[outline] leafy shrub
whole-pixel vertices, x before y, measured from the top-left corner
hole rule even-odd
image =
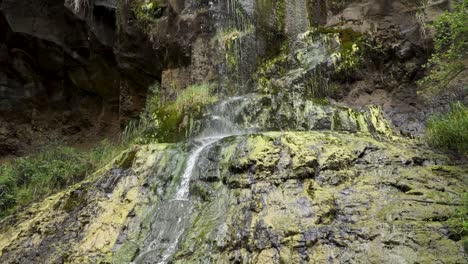
[[[94,170],[105,163],[117,153],[118,148],[107,141],[103,141],[99,146],[87,152],[81,151],[75,148],[60,146],[54,147],[40,152],[32,156],[19,158],[9,163],[0,165],[0,217],[3,217],[13,212],[18,208],[23,206],[59,191],[82,180]]]
[[[420,81],[420,86],[424,88],[422,94],[427,97],[431,97],[438,94],[446,89],[450,82],[467,68],[468,42],[468,0],[463,0],[455,6],[453,12],[446,12],[438,18],[432,26],[435,30],[434,42],[435,46],[435,52],[426,66],[430,71],[429,75]]]
[[[456,103],[452,105],[450,112],[444,115],[436,115],[430,118],[427,124],[426,131],[426,140],[432,146],[444,149],[457,151],[464,155],[468,155],[468,108],[460,103]]]

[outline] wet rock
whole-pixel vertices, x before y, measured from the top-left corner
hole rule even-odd
[[[396,54],[399,59],[404,60],[411,58],[414,54],[414,51],[411,42],[407,41],[405,42],[403,42],[399,48],[397,50]]]
[[[183,223],[185,231],[180,238],[178,249],[170,261],[177,263],[208,261],[258,261],[273,263],[283,261],[297,263],[310,260],[364,262],[373,263],[384,258],[394,261],[415,261],[424,262],[429,259],[462,264],[464,259],[462,241],[454,239],[448,223],[457,210],[465,184],[466,167],[431,164],[448,162],[447,158],[420,147],[416,148],[411,140],[401,138],[377,139],[365,134],[356,135],[342,132],[271,132],[228,139],[202,154],[205,164],[218,164],[219,176],[208,179],[193,177],[190,190],[192,199],[183,203],[168,199],[177,189],[184,158],[181,145],[147,145],[137,149],[131,170],[126,173],[109,168],[87,181],[37,204],[0,224],[1,232],[0,239],[1,261],[6,263],[18,261],[41,260],[61,260],[73,263],[126,260],[131,262],[152,238],[160,245],[167,245],[178,232],[169,232],[177,219],[172,218],[185,212]],[[58,225],[63,232],[56,231]]]

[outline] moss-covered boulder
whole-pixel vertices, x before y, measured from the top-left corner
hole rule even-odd
[[[90,179],[29,208],[1,222],[0,247],[0,262],[6,263],[128,263],[135,260],[142,261],[146,258],[137,256],[148,251],[148,245],[166,243],[176,237],[178,242],[175,253],[168,259],[175,263],[322,263],[330,261],[337,263],[464,263],[463,235],[456,224],[463,201],[460,194],[467,190],[467,166],[453,166],[446,156],[437,154],[409,140],[396,137],[375,139],[367,134],[352,134],[348,132],[304,132],[273,132],[225,138],[202,151],[191,181],[191,194],[188,202],[177,202],[172,199],[180,183],[186,158],[185,144],[157,144],[140,146],[136,152],[130,151]],[[166,238],[157,236],[158,230],[174,228],[172,217],[182,217],[177,233],[166,233]],[[150,259],[158,260],[158,253]]]

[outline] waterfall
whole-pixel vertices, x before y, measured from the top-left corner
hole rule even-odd
[[[203,173],[199,167],[200,160],[212,147],[225,138],[232,136],[248,134],[257,131],[253,127],[255,122],[248,123],[251,117],[245,117],[247,109],[251,109],[252,104],[258,104],[256,94],[244,94],[244,95],[230,97],[213,106],[199,122],[189,142],[190,150],[185,161],[183,170],[180,174],[180,180],[175,191],[171,192],[155,205],[154,211],[151,212],[151,229],[142,246],[140,255],[136,257],[133,263],[137,264],[150,263],[158,263],[165,264],[173,257],[184,234],[186,228],[190,223],[194,205],[190,197],[190,183],[196,173]],[[246,15],[240,11],[242,6],[235,0],[228,0],[226,8],[229,15],[226,28],[222,28],[223,32],[232,32],[228,35],[226,51],[227,80],[228,85],[234,85],[235,94],[242,94],[244,78],[241,68],[245,64],[243,60],[247,59],[243,44],[244,38],[249,35],[251,26]],[[312,48],[306,48],[296,57],[303,67],[307,70],[315,69],[318,65],[326,60],[330,40],[313,39],[309,34],[304,34],[293,44]],[[294,81],[296,72],[286,73],[287,78]],[[299,120],[299,116],[291,116],[293,120]],[[292,101],[295,110],[297,104],[301,103]],[[296,115],[300,114],[292,111]]]
[[[256,54],[254,37],[255,33],[255,29],[248,14],[243,8],[242,3],[238,0],[227,0],[225,8],[226,19],[217,30],[217,34],[223,36],[226,72],[221,74],[229,77],[227,79],[228,90],[223,92],[230,92],[234,91],[238,94],[242,94],[246,92],[246,84],[250,78],[253,69],[248,67],[255,65]]]
[[[216,142],[224,138],[229,135],[219,135],[211,137],[205,137],[197,140],[200,144],[190,155],[186,164],[186,167],[183,174],[181,183],[176,195],[176,200],[185,200],[188,198],[189,190],[189,185],[192,174],[199,158],[204,149],[205,149]]]
[[[160,203],[155,210],[152,229],[145,242],[146,245],[140,255],[136,257],[133,263],[137,264],[148,263],[159,263],[164,264],[171,258],[176,251],[181,238],[190,219],[193,206],[189,196],[190,182],[193,176],[197,171],[197,165],[201,156],[212,146],[223,139],[230,136],[246,134],[254,131],[253,129],[245,128],[236,123],[242,114],[242,110],[250,99],[246,96],[237,96],[222,101],[213,107],[210,112],[202,122],[202,129],[198,136],[191,140],[194,146],[187,157],[181,179],[176,192],[168,199]]]
[[[255,130],[241,125],[243,110],[253,96],[246,95],[230,97],[213,106],[201,121],[199,127],[188,144],[192,146],[185,162],[184,169],[181,174],[180,181],[176,191],[157,204],[153,215],[151,231],[141,248],[140,255],[135,258],[133,263],[137,264],[148,263],[167,263],[177,250],[178,245],[190,220],[191,213],[193,209],[193,203],[190,198],[190,183],[195,173],[199,172],[198,164],[200,159],[213,146],[227,137],[251,133]],[[227,70],[227,85],[235,85],[235,94],[242,93],[243,80],[241,68],[244,63],[244,46],[243,38],[252,32],[253,26],[238,0],[227,0],[225,5],[227,17],[223,24],[216,31],[221,35],[229,36],[225,39],[225,54]],[[227,31],[232,33],[226,35]]]

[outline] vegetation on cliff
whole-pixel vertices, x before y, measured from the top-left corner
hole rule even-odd
[[[50,147],[33,155],[16,159],[14,161],[0,165],[0,218],[8,215],[20,208],[62,190],[71,185],[81,181],[88,175],[98,168],[102,166],[121,150],[107,141],[103,141],[100,145],[89,151],[82,151],[75,148],[63,146]]]
[[[454,93],[455,94],[460,92],[460,88],[466,90],[467,88],[465,84],[460,85],[454,85],[450,83],[466,71],[468,64],[468,22],[468,0],[463,0],[456,3],[451,13],[447,11],[437,18],[432,27],[434,30],[434,41],[435,51],[426,66],[429,70],[429,74],[418,82],[421,88],[420,95],[426,99],[431,99],[436,98],[442,94]],[[461,102],[453,103],[449,112],[445,114],[435,114],[429,118],[426,128],[426,139],[429,144],[440,149],[449,150],[453,150],[465,156],[468,154],[468,118],[468,108]]]
[[[430,118],[427,124],[426,133],[426,138],[429,144],[435,147],[450,150],[455,150],[464,155],[468,155],[468,108],[460,103],[456,103],[452,105],[450,112],[443,115],[435,115]]]
[[[171,260],[175,263],[197,263],[210,260],[224,262],[237,257],[244,259],[263,259],[263,263],[299,263],[303,260],[313,258],[324,264],[331,255],[337,262],[380,263],[384,257],[394,260],[408,259],[425,263],[440,262],[463,263],[460,235],[465,209],[459,206],[466,168],[448,165],[448,157],[414,145],[409,140],[384,141],[375,139],[363,133],[347,133],[328,131],[309,131],[305,132],[272,132],[227,138],[202,152],[199,168],[206,172],[192,179],[191,200],[194,204],[177,252]],[[76,185],[19,213],[8,223],[0,224],[0,262],[38,263],[130,263],[141,252],[146,238],[156,229],[169,226],[178,219],[177,208],[171,207],[171,194],[177,191],[185,159],[183,144],[152,144],[139,147],[128,159],[129,169],[106,167],[98,176]]]
[[[194,119],[201,116],[205,107],[217,101],[217,96],[213,95],[213,86],[206,83],[188,86],[185,90],[175,92],[174,98],[165,98],[158,83],[150,87],[146,106],[139,119],[132,122],[127,126],[123,134],[123,141],[128,142],[135,140],[139,143],[160,142],[177,142],[186,137],[192,127]]]
[[[437,19],[433,25],[435,32],[434,41],[435,47],[435,51],[426,67],[428,67],[430,71],[429,75],[423,79],[420,83],[423,89],[423,95],[431,97],[447,90],[451,81],[467,69],[468,63],[468,0],[464,0],[455,5],[453,12],[446,12]]]
[[[434,152],[411,138],[402,137],[385,118],[380,104],[366,100],[364,109],[348,108],[331,99],[336,91],[359,78],[367,80],[391,74],[398,48],[385,50],[389,62],[380,68],[383,74],[373,76],[365,70],[370,54],[382,51],[369,35],[340,24],[334,28],[313,28],[298,34],[294,40],[278,41],[275,56],[267,52],[256,63],[263,62],[257,70],[249,92],[238,89],[242,67],[247,66],[240,54],[252,31],[233,28],[216,32],[226,56],[222,63],[228,89],[243,94],[213,105],[219,99],[210,83],[191,77],[186,85],[173,85],[179,71],[166,75],[148,90],[144,107],[137,121],[130,122],[123,132],[121,146],[129,147],[111,162],[103,164],[123,148],[105,144],[86,152],[62,146],[0,165],[0,218],[15,211],[15,215],[0,222],[0,263],[166,263],[210,263],[214,262],[297,263],[317,262],[364,263],[400,262],[423,263],[464,263],[468,231],[467,226],[466,165],[454,165],[452,157]],[[451,22],[450,17],[462,11],[465,1],[452,13],[447,13],[437,22],[436,53],[431,61],[438,66],[425,81],[436,82],[453,78],[451,67],[463,62],[464,36],[451,36],[465,32],[464,25]],[[427,125],[427,143],[438,148],[456,150],[464,155],[468,154],[468,108],[457,102],[448,114],[432,116]],[[291,24],[287,0],[259,0],[255,4],[259,22],[272,25],[266,40],[277,39]],[[160,24],[159,18],[172,3],[159,0],[125,2],[131,14],[145,28]],[[412,65],[410,82],[412,86],[422,63],[407,62]],[[370,98],[379,82],[363,83]],[[333,9],[344,7],[349,1],[331,1]],[[237,1],[229,1],[230,12],[237,13]],[[385,90],[401,84],[396,82],[376,89]],[[207,144],[203,140],[214,136],[219,139]],[[449,30],[450,36],[441,36],[443,30]],[[182,65],[164,65],[171,70]],[[180,189],[191,195],[178,196]],[[191,20],[180,13],[177,18]],[[415,57],[400,56],[399,61]],[[200,58],[193,54],[193,64]],[[184,64],[184,71],[194,69]]]

